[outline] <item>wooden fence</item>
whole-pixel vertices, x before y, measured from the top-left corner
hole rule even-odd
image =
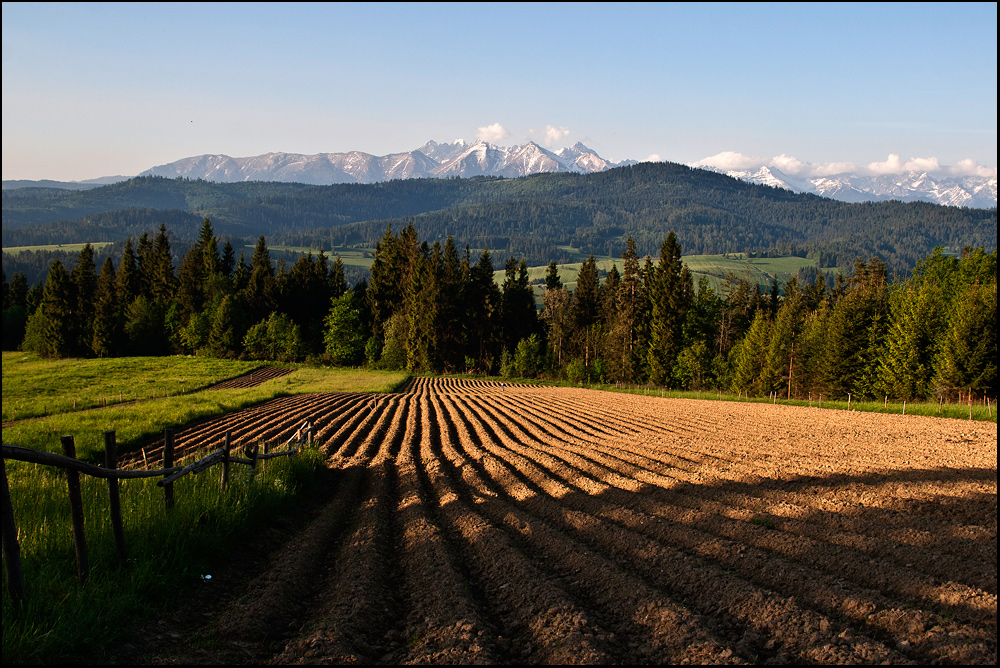
[[[198,473],[221,464],[221,485],[228,488],[230,464],[243,464],[255,469],[259,461],[277,457],[294,456],[302,445],[312,445],[313,425],[307,420],[284,445],[282,450],[270,451],[267,440],[244,446],[243,457],[233,456],[231,449],[231,432],[226,432],[223,446],[194,462],[184,466],[174,466],[174,429],[166,429],[162,468],[153,470],[125,470],[117,468],[117,449],[114,431],[105,431],[105,466],[101,467],[81,461],[76,458],[73,436],[61,436],[63,455],[3,443],[0,464],[2,475],[2,545],[6,578],[11,596],[19,609],[26,603],[25,587],[5,461],[9,459],[61,468],[66,471],[78,577],[84,583],[90,574],[84,529],[80,474],[106,479],[108,483],[110,518],[116,542],[119,565],[126,564],[127,555],[121,512],[118,479],[163,477],[156,484],[164,489],[165,506],[168,510],[174,506],[174,482],[185,475]]]

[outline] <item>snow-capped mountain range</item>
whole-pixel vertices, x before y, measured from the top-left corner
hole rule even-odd
[[[699,168],[724,174],[744,181],[787,189],[799,193],[810,193],[842,201],[854,202],[894,200],[907,201],[926,201],[944,205],[977,208],[997,207],[997,176],[970,176],[936,175],[923,171],[908,171],[896,174],[862,175],[852,172],[810,178],[790,176],[771,166],[762,166],[755,170],[732,170],[704,165]]]
[[[235,158],[223,155],[203,155],[180,160],[146,170],[140,176],[154,176],[196,178],[219,182],[260,181],[290,181],[319,185],[339,183],[371,183],[396,179],[495,176],[513,178],[537,173],[556,172],[592,173],[634,163],[630,161],[615,163],[602,158],[590,148],[579,142],[571,147],[550,151],[533,142],[504,148],[481,140],[471,145],[459,139],[451,143],[428,142],[415,150],[381,156],[355,151],[343,153],[323,153],[312,155],[285,153],[272,153],[246,158]]]
[[[345,183],[373,183],[396,179],[495,176],[510,178],[552,172],[593,173],[638,163],[634,160],[608,161],[581,142],[555,151],[544,148],[533,141],[504,148],[482,140],[470,144],[459,138],[449,144],[430,141],[411,151],[379,156],[357,151],[308,155],[278,152],[237,159],[226,155],[204,155],[186,158],[146,170],[140,176],[181,177],[219,182],[280,181],[322,185]],[[689,166],[724,174],[745,181],[851,202],[894,200],[930,202],[943,205],[979,208],[997,207],[997,178],[986,170],[978,175],[949,173],[950,169],[871,174],[854,171],[822,176],[789,175],[772,164],[734,170],[707,158]],[[34,186],[86,188],[128,179],[122,176],[70,183],[19,181],[4,181],[3,189]]]

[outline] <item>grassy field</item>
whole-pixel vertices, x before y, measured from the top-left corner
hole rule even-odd
[[[695,255],[685,256],[681,259],[692,273],[696,285],[702,276],[707,277],[711,287],[718,293],[726,283],[725,278],[729,273],[767,288],[775,277],[781,286],[791,277],[797,274],[800,268],[817,266],[816,260],[792,256],[776,258],[747,258],[744,253],[722,255]],[[558,265],[560,278],[567,289],[574,290],[579,272],[586,257],[578,262]],[[548,266],[528,267],[529,280],[535,283],[536,298],[540,296],[544,288],[536,282],[543,281],[548,270]],[[620,274],[624,271],[624,261],[620,258],[594,256],[599,270],[609,271],[616,265]],[[502,269],[494,272],[495,283],[502,285],[506,275]],[[498,252],[493,262],[499,263],[497,259],[503,254]],[[565,246],[564,250],[573,250]],[[836,270],[825,270],[830,273]]]
[[[64,251],[73,253],[77,253],[85,248],[88,243],[84,242],[85,243],[26,246],[12,247],[3,248],[3,253],[12,255],[16,255],[23,252],[46,251]],[[91,242],[91,245],[95,251],[100,249],[112,242]]]
[[[375,248],[334,247],[331,251],[323,250],[329,261],[336,257],[340,257],[344,265],[369,269],[374,259]],[[308,253],[316,255],[320,252],[318,248],[299,246],[269,246],[269,251],[296,253],[304,255]],[[244,246],[250,255],[255,248],[253,244]]]
[[[322,462],[316,450],[292,459],[278,459],[257,474],[242,466],[235,469],[229,490],[221,491],[217,476],[188,476],[175,485],[178,504],[168,513],[164,508],[162,491],[153,480],[131,480],[122,482],[122,502],[129,561],[126,569],[118,569],[108,514],[106,481],[82,475],[91,578],[84,586],[76,581],[65,477],[55,468],[5,461],[29,599],[27,609],[18,615],[6,587],[3,592],[3,663],[41,663],[101,661],[104,650],[134,619],[168,604],[177,586],[193,583],[225,559],[235,543],[273,523],[275,514],[295,509],[295,494],[308,488]],[[101,360],[44,361],[21,354],[4,355],[3,406],[16,394],[24,413],[44,414],[39,404],[59,401],[64,411],[38,419],[20,420],[3,428],[3,442],[42,450],[59,451],[59,435],[73,434],[79,457],[95,461],[103,452],[103,430],[115,429],[120,451],[124,453],[161,434],[164,428],[244,408],[279,396],[323,391],[387,392],[406,380],[406,374],[339,369],[298,368],[292,373],[249,389],[197,390],[248,369],[232,361],[221,367],[193,358],[124,359],[120,368],[101,366]],[[114,386],[115,374],[140,387],[185,387],[187,392],[131,404],[85,411],[73,411],[68,396]]]
[[[248,389],[201,389],[225,379],[245,373],[260,364],[186,357],[148,358],[123,358],[116,360],[43,360],[21,353],[5,354],[3,374],[4,442],[40,450],[60,452],[59,436],[74,435],[79,458],[94,459],[103,454],[103,431],[114,429],[121,453],[137,449],[147,441],[160,435],[165,428],[236,410],[280,396],[313,392],[389,392],[406,378],[403,373],[334,369],[297,368],[293,373]],[[106,408],[84,411],[81,399],[75,412],[72,407],[73,397],[96,396],[90,405],[101,406],[100,391],[126,381],[139,388],[143,402],[118,404],[118,392],[114,391],[114,402]],[[7,417],[8,401],[16,410],[17,421],[11,424]],[[106,366],[110,362],[120,363],[117,380],[113,366]],[[155,388],[157,398],[149,400],[148,388]],[[21,419],[29,416],[45,416],[38,419]],[[12,373],[8,377],[8,357]],[[46,410],[57,405],[61,410]]]
[[[124,358],[44,360],[33,354],[20,352],[4,352],[2,356],[3,391],[2,408],[2,422],[63,413],[131,401],[174,396],[199,390],[211,384],[241,375],[261,366],[262,363],[190,357],[136,357]]]

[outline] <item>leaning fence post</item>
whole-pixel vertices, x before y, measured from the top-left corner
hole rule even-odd
[[[166,428],[164,434],[163,469],[169,469],[173,467],[174,433],[173,428]],[[174,507],[173,482],[163,484],[164,489],[165,507],[169,510]]]
[[[9,592],[14,604],[14,610],[16,615],[26,606],[26,595],[17,534],[5,465],[5,461],[0,455],[0,473],[2,473],[2,501],[3,505],[2,526],[2,548],[4,559],[4,568]]]
[[[77,567],[78,577],[81,583],[85,582],[89,576],[89,563],[86,544],[81,490],[80,485],[79,472],[71,469],[66,469],[69,498],[73,528],[74,544],[77,560]],[[73,437],[67,435],[60,438],[64,455],[75,460],[75,445]]]
[[[230,449],[231,449],[231,431],[226,431],[223,449],[221,488],[225,489],[227,488],[229,481]]]
[[[110,475],[107,480],[109,493],[109,509],[117,550],[120,567],[127,563],[127,554],[123,529],[118,478]],[[105,449],[105,468],[112,470],[117,470],[116,435],[114,430],[104,431]]]

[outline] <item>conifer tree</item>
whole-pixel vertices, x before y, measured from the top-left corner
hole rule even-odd
[[[626,243],[626,250],[622,255],[624,268],[617,303],[619,320],[622,332],[620,355],[616,358],[620,361],[621,371],[620,380],[634,380],[641,365],[640,351],[645,347],[641,335],[642,329],[641,324],[645,319],[646,309],[648,301],[644,289],[641,269],[634,239],[630,236]]]
[[[142,292],[141,279],[138,268],[137,257],[133,250],[131,237],[128,237],[117,274],[117,295],[122,312]]]
[[[236,316],[234,312],[233,299],[227,294],[222,299],[212,321],[208,341],[208,345],[213,355],[217,357],[230,357],[238,352],[240,339],[236,328]]]
[[[467,309],[465,301],[467,297],[467,290],[464,270],[453,238],[449,236],[446,241],[442,253],[438,292],[440,296],[435,327],[437,335],[441,367],[446,371],[460,370],[464,364],[465,345],[463,319]]]
[[[558,272],[558,267],[555,260],[551,260],[548,266],[545,279],[546,283],[546,290],[552,290],[561,289],[563,285]]]
[[[151,264],[150,278],[151,282],[150,293],[153,301],[165,311],[174,294],[175,288],[175,280],[171,250],[165,224],[161,224],[159,231],[153,243],[150,256]]]
[[[613,264],[611,268],[607,273],[604,283],[600,285],[599,294],[599,319],[602,325],[606,329],[610,329],[614,324],[617,318],[619,292],[621,284],[621,275],[618,271],[617,266]]]
[[[265,237],[261,235],[258,241],[251,259],[246,287],[242,291],[243,302],[246,304],[249,323],[256,323],[267,318],[270,313],[276,309],[277,285],[274,266],[271,260]]]
[[[764,364],[761,373],[759,389],[762,394],[774,391],[788,398],[794,390],[795,345],[802,328],[802,299],[798,294],[782,302],[774,319]]]
[[[732,386],[733,391],[751,393],[757,395],[762,394],[769,389],[762,386],[762,373],[765,368],[772,327],[769,313],[765,310],[760,310],[743,340],[738,343],[732,350],[730,355],[733,375]]]
[[[684,268],[681,261],[681,248],[672,230],[661,246],[659,262],[649,282],[650,308],[650,327],[648,359],[650,378],[656,385],[670,382],[672,369],[682,346],[682,332],[692,290],[690,274]]]
[[[227,240],[224,245],[222,256],[220,269],[225,277],[231,279],[236,266],[236,261],[234,248],[229,240]]]
[[[829,393],[839,396],[874,397],[878,395],[878,356],[887,327],[888,299],[886,267],[879,259],[873,257],[867,264],[860,260],[855,265],[853,276],[848,280],[841,281],[841,296],[837,298],[832,309],[825,343],[824,384]]]
[[[475,360],[479,370],[485,373],[490,371],[498,354],[497,343],[499,339],[497,328],[502,295],[499,288],[494,281],[494,270],[489,249],[484,249],[477,263],[471,268],[468,283],[467,313],[466,318],[468,336],[467,343],[471,357]]]
[[[407,297],[408,310],[407,314],[408,326],[406,347],[407,351],[407,370],[412,372],[428,370],[436,368],[438,359],[435,326],[439,301],[440,245],[435,243],[435,252],[429,256],[422,252],[418,257],[415,269],[412,274]]]
[[[943,339],[938,361],[935,383],[939,393],[953,396],[956,392],[987,393],[996,397],[997,387],[997,285],[995,281],[987,285],[972,284],[960,294],[951,316]]]
[[[331,298],[338,298],[345,294],[348,290],[348,286],[346,281],[343,261],[339,255],[334,260],[328,272],[328,282]],[[320,271],[324,270],[326,266],[326,260],[320,251],[319,263]]]
[[[53,264],[46,279],[40,309],[41,315],[41,340],[34,343],[36,352],[42,356],[60,358],[73,354],[75,346],[75,328],[72,324],[75,317],[74,309],[76,300],[70,275],[57,259]]]
[[[947,323],[947,306],[944,301],[942,287],[934,280],[913,280],[893,291],[890,299],[890,320],[884,348],[878,358],[879,378],[879,388],[886,395],[896,399],[909,400],[929,396],[935,361],[940,341]]]
[[[71,275],[76,302],[73,311],[74,316],[71,324],[74,336],[73,347],[74,354],[86,355],[91,352],[91,343],[93,335],[93,325],[95,297],[97,282],[95,255],[92,245],[88,242],[78,255],[76,263]]]
[[[110,357],[118,354],[119,332],[120,326],[118,302],[116,294],[116,274],[112,260],[109,256],[105,261],[98,279],[95,297],[95,307],[91,348],[94,354],[100,357]]]
[[[505,279],[502,286],[502,296],[501,307],[502,347],[512,354],[516,349],[518,343],[523,339],[537,332],[537,317],[534,302],[534,295],[529,280],[526,263],[523,257],[518,263],[512,255],[505,264]]]

